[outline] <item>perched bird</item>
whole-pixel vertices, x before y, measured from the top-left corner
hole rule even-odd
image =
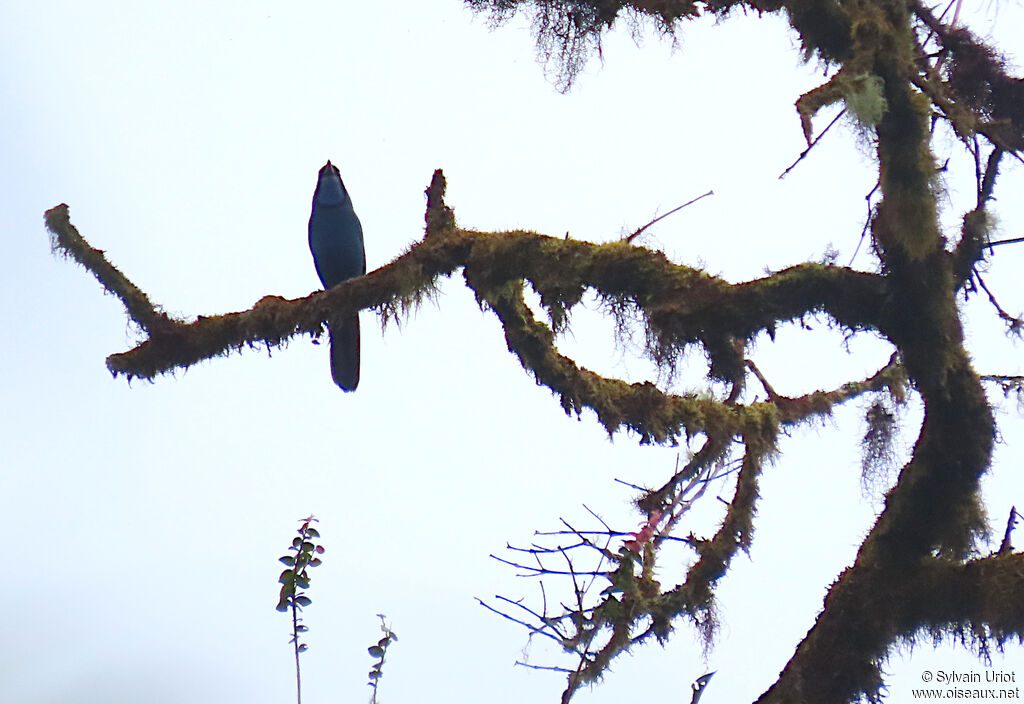
[[[366,272],[364,243],[361,225],[340,175],[338,168],[329,161],[320,170],[314,195],[308,229],[308,239],[316,270],[326,290],[337,284]],[[358,385],[360,366],[360,330],[358,313],[342,321],[334,320],[327,323],[330,340],[330,364],[333,381],[344,391],[354,391]]]

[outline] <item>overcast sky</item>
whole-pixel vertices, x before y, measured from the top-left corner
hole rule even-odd
[[[300,298],[319,287],[305,237],[316,172],[328,158],[339,166],[364,227],[369,270],[391,261],[422,235],[424,191],[434,168],[444,168],[459,223],[484,230],[520,228],[596,241],[611,240],[711,188],[716,194],[655,226],[646,245],[736,282],[837,250],[848,263],[858,244],[873,176],[869,149],[847,125],[833,131],[784,182],[776,178],[805,147],[792,101],[824,80],[820,67],[801,64],[795,40],[778,16],[694,22],[675,47],[647,31],[638,46],[622,26],[567,96],[557,92],[537,61],[527,22],[519,20],[495,32],[456,1],[9,3],[0,14],[0,227],[5,251],[0,303],[0,531],[8,566],[0,593],[0,701],[24,704],[287,702],[295,695],[287,618],[274,610],[281,556],[302,516],[317,514],[327,553],[313,576],[303,683],[306,703],[362,701],[381,611],[401,638],[389,653],[381,693],[384,702],[556,701],[564,683],[559,675],[513,667],[526,654],[535,665],[567,664],[556,652],[478,606],[473,597],[539,598],[537,586],[487,557],[567,520],[586,525],[585,503],[620,530],[636,526],[629,490],[612,480],[658,484],[672,471],[678,449],[642,447],[626,433],[609,440],[591,413],[573,419],[517,365],[493,316],[481,312],[458,274],[410,320],[382,331],[372,312],[363,312],[362,375],[358,392],[345,395],[331,383],[325,346],[300,337],[272,355],[252,349],[147,383],[111,379],[103,360],[138,341],[120,306],[84,270],[51,255],[42,212],[64,201],[78,230],[167,311],[184,317],[244,310],[266,294]],[[619,659],[601,687],[579,693],[580,702],[689,701],[688,683],[710,669],[719,671],[701,703],[750,702],[774,681],[873,520],[884,483],[862,496],[857,445],[865,405],[857,401],[827,422],[794,432],[764,477],[754,549],[738,559],[719,591],[721,631],[706,660],[692,628],[681,621],[668,647],[649,645]],[[868,335],[848,341],[814,322],[813,334],[795,327],[757,345],[752,355],[778,391],[791,395],[865,376],[883,364],[891,351]],[[592,302],[560,344],[587,367],[622,378],[663,380],[636,354],[640,341],[616,347],[613,328]],[[984,485],[997,541],[1012,503],[1022,506],[1022,422],[1012,402],[1000,402],[997,460]],[[971,351],[981,373],[1023,374],[1020,347],[1006,340],[986,300],[967,302]],[[924,668],[981,670],[964,652],[927,645],[909,662],[893,660],[892,701],[903,701]],[[1024,247],[1002,247],[985,279],[1012,313],[1021,309]],[[973,171],[948,138],[940,138],[939,157],[953,156],[944,216],[952,234],[973,193]],[[979,29],[1000,39],[1018,69],[1024,57],[1021,8],[1008,2],[977,15]],[[1010,161],[997,194],[1002,237],[1024,235],[1024,169]],[[731,486],[715,486],[684,530],[711,533]],[[1017,645],[996,663],[1024,675],[1024,651]],[[700,364],[673,382],[676,391],[696,387],[705,371]],[[919,413],[909,407],[904,452],[912,444]],[[875,266],[862,246],[854,266]]]

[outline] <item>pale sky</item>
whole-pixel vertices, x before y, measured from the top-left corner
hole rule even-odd
[[[435,167],[448,176],[448,200],[461,224],[484,230],[522,229],[595,241],[611,240],[711,188],[716,194],[658,224],[646,244],[736,282],[837,250],[845,264],[857,246],[873,176],[868,149],[847,125],[834,130],[784,182],[776,178],[805,147],[792,101],[825,79],[819,66],[801,64],[795,40],[778,16],[687,25],[677,47],[648,31],[637,45],[621,26],[567,95],[558,94],[538,63],[526,21],[492,31],[457,0],[376,2],[71,3],[10,3],[0,14],[0,164],[0,230],[5,248],[0,341],[0,528],[8,564],[0,596],[0,702],[31,704],[287,703],[295,697],[288,618],[275,611],[279,563],[302,516],[316,514],[327,552],[312,576],[302,683],[305,703],[362,701],[381,612],[401,638],[389,653],[381,690],[383,702],[557,702],[564,678],[512,665],[525,654],[526,631],[480,608],[474,597],[539,598],[537,585],[487,557],[566,520],[585,525],[584,503],[620,530],[636,527],[630,491],[612,480],[658,484],[673,470],[677,448],[642,447],[628,434],[608,438],[590,412],[570,419],[508,352],[495,317],[479,310],[459,274],[445,282],[438,300],[383,334],[372,312],[362,313],[362,377],[357,393],[344,395],[330,381],[326,347],[298,337],[284,350],[237,353],[149,383],[110,378],[103,360],[138,341],[120,306],[82,269],[51,255],[42,212],[64,201],[81,233],[168,312],[185,317],[243,310],[266,294],[300,298],[319,287],[305,237],[317,169],[328,159],[338,164],[365,230],[368,269],[388,263],[422,235],[424,190]],[[578,702],[689,701],[689,682],[709,670],[718,670],[701,704],[752,701],[772,683],[815,617],[827,587],[852,559],[878,508],[878,495],[862,497],[858,448],[865,403],[855,401],[826,422],[795,431],[764,478],[753,550],[738,559],[719,589],[720,634],[706,658],[692,626],[680,621],[668,646],[649,645],[619,659],[600,687],[578,693]],[[792,395],[870,374],[890,356],[888,348],[866,335],[845,341],[819,321],[813,333],[789,327],[751,353],[778,391]],[[633,344],[616,348],[612,327],[592,301],[560,344],[584,365],[631,381],[657,377]],[[1011,504],[1024,505],[1024,424],[1012,401],[997,406],[1002,441],[984,488],[998,542]],[[986,300],[967,303],[971,351],[982,373],[1024,374],[1020,345],[1007,341]],[[892,661],[891,701],[905,701],[925,668],[982,671],[964,651],[925,645],[910,662]],[[985,279],[1012,314],[1022,307],[1024,246],[999,248]],[[1002,237],[1024,236],[1024,167],[1009,161],[997,194]],[[945,216],[951,233],[973,192],[973,170],[948,137],[936,142],[940,159],[953,154]],[[1000,39],[1018,70],[1024,62],[1019,5],[979,13],[979,29]],[[710,534],[731,484],[713,487],[684,530]],[[996,664],[1024,678],[1024,649],[1015,645]],[[527,652],[536,665],[568,664],[537,640]],[[705,371],[698,363],[674,384],[693,389]],[[919,413],[910,407],[904,451],[913,444]],[[863,246],[854,266],[874,267]]]

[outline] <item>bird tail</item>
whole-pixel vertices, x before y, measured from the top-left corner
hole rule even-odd
[[[354,391],[358,385],[360,372],[360,327],[358,313],[343,321],[328,325],[330,336],[330,362],[332,377],[337,386],[347,392]]]

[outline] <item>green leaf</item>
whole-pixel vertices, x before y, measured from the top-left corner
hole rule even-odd
[[[308,648],[309,647],[305,644],[300,644],[298,648],[298,652],[305,652]]]
[[[279,557],[279,561],[287,565],[292,566],[295,564],[295,558],[292,556],[286,556]]]
[[[321,536],[317,529],[313,528],[314,527],[310,527],[305,531],[309,537],[318,538]]]
[[[307,606],[312,603],[310,598],[304,595],[299,595],[294,597],[294,601],[301,606]]]
[[[375,670],[368,673],[368,678],[374,681],[382,677],[382,673],[378,670]]]
[[[297,548],[301,546],[303,542],[301,537],[297,537],[293,539],[291,544],[293,548]]]
[[[282,589],[282,593],[280,596],[279,601],[276,607],[276,610],[282,612],[287,611],[289,607],[289,603],[288,596],[285,595]]]
[[[384,653],[384,648],[379,645],[369,646],[368,651],[371,657],[375,658],[379,658],[383,657]]]

